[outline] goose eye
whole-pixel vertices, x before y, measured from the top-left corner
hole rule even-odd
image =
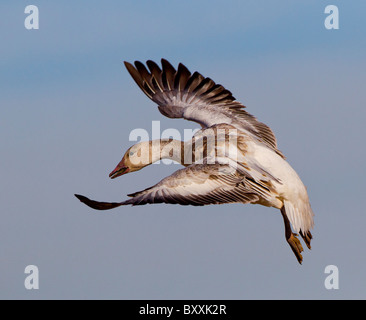
[[[129,154],[129,156],[133,156],[134,152],[131,151]]]

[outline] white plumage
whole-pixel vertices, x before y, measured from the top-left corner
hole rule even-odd
[[[105,210],[124,205],[141,205],[149,203],[166,203],[186,205],[201,205],[231,203],[235,202],[259,204],[280,209],[284,220],[286,239],[301,264],[303,249],[295,233],[291,231],[291,224],[295,232],[299,233],[309,248],[312,237],[310,230],[314,226],[313,215],[306,188],[295,171],[288,163],[282,153],[278,150],[276,139],[271,129],[247,112],[244,106],[233,97],[231,93],[222,86],[196,72],[192,74],[183,64],[179,64],[177,71],[168,61],[162,59],[162,69],[152,61],[147,61],[148,70],[141,62],[136,61],[135,65],[125,62],[128,71],[145,94],[157,104],[161,113],[170,118],[182,118],[199,123],[202,127],[190,141],[163,140],[144,142],[135,145],[128,149],[121,161],[109,176],[115,178],[126,173],[136,171],[160,159],[169,158],[181,163],[185,168],[177,171],[150,188],[131,194],[128,200],[117,203],[97,202],[80,195],[75,195],[83,202],[94,209]]]

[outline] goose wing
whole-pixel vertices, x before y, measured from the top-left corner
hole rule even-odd
[[[211,204],[217,204],[241,202],[242,203],[253,203],[259,201],[259,193],[245,184],[245,172],[241,172],[228,164],[216,163],[214,164],[193,164],[183,169],[177,171],[165,178],[155,185],[142,191],[137,192],[129,195],[131,199],[118,203],[98,202],[79,195],[75,195],[78,199],[87,205],[95,209],[101,210],[105,210],[117,207],[123,205],[142,205],[154,203],[163,203],[200,206]]]
[[[176,70],[167,60],[162,59],[162,69],[154,62],[150,60],[146,62],[147,68],[140,61],[135,61],[134,65],[125,61],[125,65],[130,74],[142,91],[153,101],[158,104],[158,108],[162,114],[170,118],[182,118],[197,122],[203,127],[209,127],[216,124],[225,123],[230,124],[241,130],[244,130],[280,154],[277,148],[277,144],[275,136],[271,129],[266,125],[260,122],[253,116],[246,111],[244,106],[234,98],[231,92],[207,77],[203,76],[197,72],[191,73],[181,62]]]

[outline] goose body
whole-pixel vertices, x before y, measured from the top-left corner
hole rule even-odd
[[[110,174],[112,179],[124,174],[138,170],[159,160],[169,158],[180,163],[185,167],[165,178],[155,185],[142,191],[131,194],[128,200],[115,203],[93,201],[81,195],[75,195],[78,199],[94,209],[103,210],[110,209],[123,205],[141,205],[153,203],[164,203],[201,206],[202,205],[232,203],[236,202],[258,204],[279,209],[284,220],[286,239],[298,260],[301,264],[303,249],[296,233],[299,233],[309,248],[312,237],[310,230],[313,226],[313,212],[310,206],[307,190],[295,170],[291,167],[277,147],[275,136],[270,128],[245,111],[245,107],[237,101],[228,90],[196,72],[192,75],[181,63],[176,71],[167,60],[162,59],[162,69],[152,61],[147,62],[148,70],[141,62],[135,62],[135,66],[125,62],[126,67],[137,84],[150,99],[157,103],[162,114],[171,118],[182,118],[199,123],[203,127],[191,139],[185,142],[169,139],[141,142],[128,149],[120,162]]]

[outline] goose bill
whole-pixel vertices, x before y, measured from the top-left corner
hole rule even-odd
[[[109,175],[110,178],[113,179],[118,177],[129,172],[129,168],[127,167],[118,167],[114,169]]]

